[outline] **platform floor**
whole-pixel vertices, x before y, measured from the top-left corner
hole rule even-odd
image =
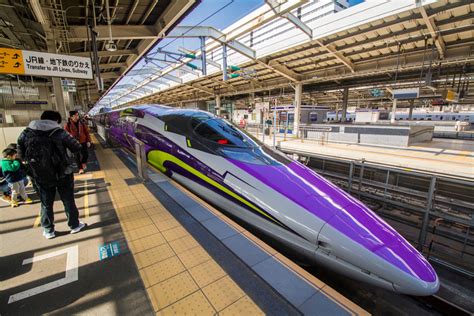
[[[92,172],[76,177],[76,198],[82,220],[88,223],[88,228],[79,234],[69,235],[61,202],[55,202],[57,238],[50,240],[43,239],[39,225],[38,203],[13,209],[5,203],[0,206],[1,281],[0,310],[2,315],[33,314],[100,314],[104,315],[197,314],[201,315],[316,314],[346,315],[367,313],[200,199],[192,196],[183,188],[158,173],[149,172],[150,180],[145,184],[135,177],[133,164],[128,155],[120,151],[103,148],[97,144],[96,157],[89,165]]]
[[[418,143],[406,148],[383,146],[383,143],[379,146],[358,144],[332,143],[326,143],[322,145],[320,142],[309,140],[302,141],[298,139],[288,136],[286,142],[282,136],[275,139],[281,142],[281,148],[286,149],[311,153],[328,156],[358,160],[364,159],[368,162],[383,164],[398,167],[448,175],[453,176],[470,178],[474,179],[474,142],[466,140],[436,139],[428,143]],[[265,135],[265,143],[269,145],[273,145],[273,139]],[[262,140],[261,133],[258,138]]]

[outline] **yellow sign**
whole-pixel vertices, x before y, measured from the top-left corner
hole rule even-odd
[[[24,74],[25,72],[23,60],[22,50],[13,49],[5,48],[0,48],[0,73],[15,74]]]

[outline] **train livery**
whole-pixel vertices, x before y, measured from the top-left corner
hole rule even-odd
[[[97,115],[95,119],[98,125],[105,129],[110,140],[133,151],[133,138],[137,138],[144,142],[149,163],[193,192],[229,213],[304,259],[309,264],[322,265],[338,273],[399,293],[422,296],[434,294],[439,289],[439,280],[433,268],[415,248],[382,219],[363,204],[312,170],[268,147],[226,121],[204,111],[172,108],[158,105],[141,105]]]

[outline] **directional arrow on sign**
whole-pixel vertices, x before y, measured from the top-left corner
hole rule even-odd
[[[15,53],[12,58],[13,59],[19,59],[17,58],[21,56],[20,55],[16,53]]]
[[[21,65],[22,64],[18,62],[17,61],[13,67],[16,68],[20,67]]]

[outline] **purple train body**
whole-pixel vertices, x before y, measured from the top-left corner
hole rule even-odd
[[[103,133],[105,128],[110,139],[119,144],[133,150],[133,136],[145,143],[149,163],[188,188],[266,235],[312,264],[323,265],[339,273],[395,292],[412,295],[432,295],[439,289],[439,280],[434,270],[427,260],[387,223],[363,204],[307,167],[267,147],[227,122],[203,111],[178,109],[155,105],[144,105],[98,115],[95,119]]]

